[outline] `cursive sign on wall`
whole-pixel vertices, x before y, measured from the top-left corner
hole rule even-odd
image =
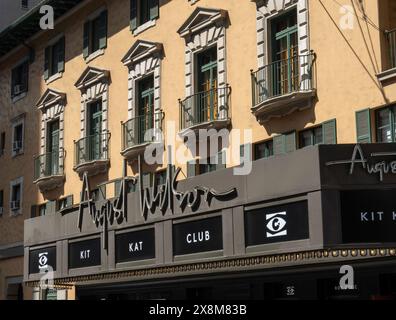
[[[350,159],[335,161],[326,162],[326,166],[343,165],[349,165],[349,174],[352,175],[354,174],[356,167],[360,167],[364,170],[370,175],[378,175],[381,182],[383,181],[386,174],[396,174],[396,160],[388,161],[384,160],[378,161],[375,159],[381,158],[396,157],[396,152],[383,152],[371,153],[369,157],[365,156],[363,151],[361,145],[357,144],[353,151],[352,156]]]

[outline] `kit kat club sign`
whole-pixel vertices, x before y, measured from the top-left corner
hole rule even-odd
[[[88,208],[89,215],[97,228],[102,227],[103,244],[105,249],[107,249],[108,241],[108,228],[114,225],[120,225],[127,220],[127,194],[126,185],[127,181],[131,181],[139,186],[139,193],[141,213],[145,220],[148,220],[149,213],[154,214],[159,210],[164,216],[167,211],[174,213],[175,203],[179,206],[183,212],[187,207],[194,211],[198,210],[203,201],[210,207],[213,199],[220,201],[227,201],[236,197],[237,193],[236,188],[231,188],[224,192],[220,192],[212,188],[204,186],[196,186],[191,190],[183,192],[177,189],[178,182],[177,179],[181,171],[180,167],[174,171],[174,165],[168,164],[166,175],[166,180],[163,185],[157,186],[155,182],[153,188],[144,188],[143,184],[142,165],[142,160],[140,155],[139,160],[139,179],[127,177],[127,162],[124,160],[123,175],[119,192],[116,198],[107,200],[98,207],[92,196],[87,173],[83,174],[83,184],[79,208],[78,221],[78,227],[80,231],[82,230],[84,214],[84,210]]]

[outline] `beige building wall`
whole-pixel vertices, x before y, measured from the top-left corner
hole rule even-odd
[[[274,119],[261,126],[251,112],[251,87],[250,70],[258,69],[256,6],[255,1],[241,0],[201,0],[193,5],[187,0],[161,1],[160,16],[155,26],[134,37],[129,28],[129,0],[107,1],[87,1],[79,10],[56,24],[55,30],[40,33],[28,42],[36,51],[35,61],[30,65],[29,82],[29,92],[25,98],[13,104],[10,99],[11,68],[28,52],[26,48],[21,47],[0,59],[0,130],[6,132],[6,154],[0,158],[0,190],[4,189],[5,201],[5,213],[0,219],[0,246],[23,241],[23,220],[29,218],[31,206],[70,195],[74,195],[74,203],[78,203],[81,187],[81,179],[73,170],[74,160],[74,141],[81,137],[80,128],[81,92],[73,85],[88,66],[110,71],[108,128],[111,133],[110,151],[111,165],[108,174],[96,176],[91,182],[93,186],[98,183],[121,177],[122,173],[121,138],[121,122],[128,120],[128,70],[120,61],[138,39],[162,43],[164,47],[164,57],[161,64],[161,106],[165,114],[165,132],[167,121],[174,121],[178,130],[179,118],[179,99],[185,99],[185,40],[176,32],[197,7],[210,8],[220,8],[228,11],[230,24],[226,31],[226,59],[227,81],[232,88],[231,101],[232,129],[252,128],[254,143],[293,130],[299,130],[337,118],[337,143],[356,143],[355,112],[365,108],[373,108],[394,102],[396,98],[396,84],[387,83],[384,87],[375,76],[386,69],[387,60],[383,43],[384,39],[377,27],[388,28],[392,25],[386,12],[379,13],[378,1],[364,1],[365,11],[360,11],[356,1],[345,0],[333,1],[308,1],[309,47],[316,53],[317,97],[311,108],[279,119]],[[66,94],[64,145],[66,151],[65,168],[66,181],[63,187],[43,195],[33,183],[33,156],[40,154],[40,130],[41,112],[36,107],[36,103],[48,87]],[[82,57],[83,37],[83,24],[87,16],[103,6],[108,8],[108,42],[104,54],[87,63]],[[44,49],[50,40],[63,33],[66,39],[65,72],[61,78],[48,84],[43,80]],[[25,112],[25,151],[23,155],[11,159],[11,119]],[[17,217],[11,217],[8,209],[10,180],[24,176],[23,205],[23,214]],[[10,262],[0,260],[0,284],[4,283],[4,277],[18,273],[22,275],[22,259],[12,261],[19,267],[9,268]],[[340,11],[340,5],[348,5],[353,21],[352,29],[342,28],[341,22],[346,13]],[[0,293],[5,290],[0,286]]]

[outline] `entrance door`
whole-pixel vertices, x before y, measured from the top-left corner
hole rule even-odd
[[[139,91],[138,98],[139,102],[138,107],[138,130],[137,134],[138,138],[138,143],[146,142],[144,138],[146,131],[154,128],[154,80],[153,75],[144,79],[139,82]]]
[[[46,164],[47,162],[47,171],[49,175],[55,175],[59,173],[59,120],[55,120],[48,124],[47,151]]]
[[[273,62],[270,69],[272,82],[273,96],[282,95],[298,90],[299,80],[299,67],[298,44],[297,16],[295,11],[292,12],[280,17],[274,21],[272,25],[273,35],[273,54],[272,56]]]
[[[101,145],[102,123],[102,105],[101,101],[95,101],[89,105],[89,117],[88,128],[89,136],[87,142],[87,149],[89,156],[89,160],[96,160],[100,159],[101,155]]]
[[[197,92],[199,92],[196,98],[196,123],[200,123],[215,120],[218,114],[217,105],[217,88],[218,84],[217,73],[217,47],[214,47],[203,52],[198,55],[198,67]]]

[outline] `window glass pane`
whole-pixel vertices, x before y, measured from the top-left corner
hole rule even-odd
[[[257,160],[270,157],[273,156],[273,141],[271,140],[269,141],[268,141],[261,143],[255,145],[255,153],[254,151],[255,160]]]
[[[100,36],[99,32],[100,26],[100,16],[92,21],[92,42],[91,46],[92,50],[91,52],[94,52],[98,50],[99,48],[99,42]]]
[[[140,24],[144,24],[145,22],[149,21],[150,17],[149,5],[149,1],[145,0],[147,1],[140,1]]]
[[[39,208],[39,215],[41,216],[45,216],[46,214],[46,205],[41,205]]]
[[[300,148],[305,148],[303,147],[311,146],[313,142],[312,140],[313,136],[313,132],[311,130],[307,130],[300,133]]]
[[[389,109],[385,109],[378,112],[377,113],[377,118],[378,142],[392,142],[392,137],[390,119],[390,111]]]

